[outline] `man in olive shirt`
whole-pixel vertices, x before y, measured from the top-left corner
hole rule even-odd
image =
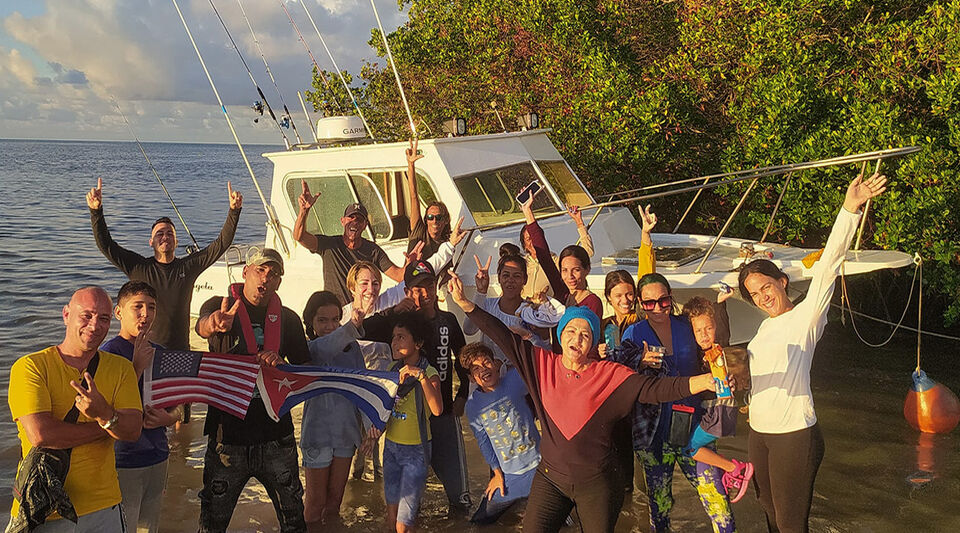
[[[343,305],[353,300],[346,286],[346,278],[350,268],[357,262],[363,260],[371,262],[392,279],[398,282],[402,280],[404,271],[402,267],[395,265],[378,245],[366,239],[362,235],[369,222],[368,212],[362,204],[354,203],[347,206],[341,219],[344,230],[341,236],[313,235],[305,230],[308,213],[321,195],[312,195],[308,186],[304,180],[302,186],[302,193],[298,199],[299,211],[293,230],[293,236],[299,243],[312,252],[321,255],[323,264],[324,289],[336,295]]]
[[[189,313],[195,282],[201,273],[218,260],[232,243],[242,207],[242,193],[233,190],[228,181],[229,205],[230,209],[225,223],[217,239],[207,247],[182,258],[175,257],[177,242],[175,227],[169,218],[163,216],[152,225],[149,243],[154,253],[148,258],[122,247],[113,240],[107,227],[102,208],[102,180],[98,178],[97,186],[88,192],[86,198],[90,211],[92,228],[98,248],[113,264],[131,280],[148,282],[157,292],[157,313],[151,333],[151,341],[170,349],[189,350]]]

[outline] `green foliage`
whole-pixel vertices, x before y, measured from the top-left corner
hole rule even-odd
[[[388,37],[418,127],[439,136],[442,121],[457,115],[467,117],[470,133],[496,132],[502,129],[489,104],[495,102],[509,128],[515,117],[532,109],[540,112],[555,144],[595,194],[699,175],[911,145],[922,146],[920,153],[887,163],[881,170],[892,178],[889,192],[872,206],[864,241],[868,245],[921,253],[927,261],[927,290],[942,299],[946,324],[960,321],[960,216],[960,1],[806,0],[767,2],[752,0],[593,0],[414,0],[409,3],[409,22]],[[852,166],[795,174],[770,238],[807,247],[821,245],[839,206],[845,186],[859,169]],[[369,40],[384,64],[367,63],[358,75],[357,94],[366,116],[380,138],[406,138],[409,127],[378,31]],[[714,232],[728,215],[747,182],[705,194],[686,230]],[[770,182],[759,184],[730,233],[759,237],[782,185]],[[676,220],[689,198],[673,197],[656,206],[664,220]],[[315,78],[311,102],[321,104],[325,93]]]

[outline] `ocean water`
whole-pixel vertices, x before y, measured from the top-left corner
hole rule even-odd
[[[5,405],[9,367],[19,356],[59,343],[64,333],[60,312],[74,288],[97,283],[113,294],[126,279],[99,253],[93,240],[84,194],[102,176],[105,214],[114,239],[130,249],[148,255],[149,227],[158,216],[176,216],[134,143],[0,141],[0,196],[4,202],[0,235],[0,263],[7,274],[0,287],[0,397]],[[903,421],[902,404],[915,358],[915,339],[906,336],[879,350],[861,344],[850,329],[833,320],[819,346],[813,369],[814,396],[826,443],[826,455],[817,480],[811,518],[813,531],[845,532],[960,531],[960,441],[957,430],[947,435],[922,436]],[[244,193],[245,203],[235,243],[263,240],[265,215],[236,146],[150,143],[145,147],[197,240],[204,246],[217,235],[227,213],[227,180]],[[171,436],[170,478],[164,504],[162,531],[196,531],[205,438],[201,435],[202,417]],[[384,509],[380,482],[350,480],[342,507],[343,531],[381,531]],[[259,486],[253,481],[241,497],[230,531],[277,531],[274,510]],[[960,392],[959,344],[925,342],[923,365],[932,377]],[[675,485],[674,530],[711,532],[695,494],[677,472]],[[461,518],[446,518],[443,490],[433,477],[422,507],[421,530],[475,530]],[[10,487],[19,456],[16,428],[5,406],[0,408],[0,487]],[[617,531],[646,531],[647,510],[642,489],[628,497]],[[734,509],[739,532],[765,532],[763,516],[751,491]],[[466,428],[471,487],[475,502],[482,494],[488,472]],[[247,146],[247,153],[264,190],[268,191],[273,168],[260,154],[277,146]],[[746,423],[742,415],[738,436],[720,442],[720,453],[742,459],[746,456]],[[519,531],[519,516],[509,514],[501,524],[482,531]],[[0,520],[4,521],[11,498],[9,490],[0,488]],[[181,246],[190,241],[178,223]],[[884,331],[873,330],[871,339],[885,338]],[[898,316],[900,303],[890,303]]]

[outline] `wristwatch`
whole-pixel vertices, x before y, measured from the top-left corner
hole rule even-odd
[[[119,411],[114,410],[112,417],[105,423],[99,424],[102,429],[106,430],[110,429],[118,423],[119,419]]]

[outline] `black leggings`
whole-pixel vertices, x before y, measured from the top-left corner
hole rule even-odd
[[[536,472],[532,484],[523,521],[523,533],[552,533],[560,530],[571,511],[576,508],[576,517],[581,532],[590,533],[612,533],[622,507],[624,496],[624,484],[621,471],[617,467],[613,467],[584,483],[558,482],[551,477],[549,473],[544,473],[545,468],[541,465]]]
[[[783,533],[808,533],[808,522],[812,499],[815,478],[824,454],[824,441],[818,424],[805,429],[783,434],[773,434],[761,433],[751,430],[748,445],[749,458],[755,469],[753,478],[761,506],[766,514],[768,531]]]

